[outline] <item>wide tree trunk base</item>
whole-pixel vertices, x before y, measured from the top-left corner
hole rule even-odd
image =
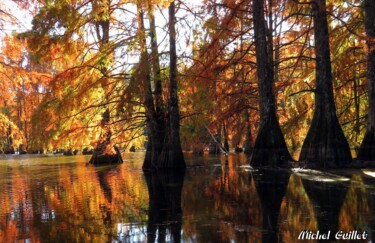
[[[161,169],[185,169],[186,167],[185,161],[184,158],[181,147],[177,146],[176,145],[172,143],[167,143],[169,144],[166,144],[161,153],[158,159],[158,163],[157,167]]]
[[[171,169],[176,170],[183,170],[187,167],[186,166],[183,154],[181,148],[180,148],[169,143],[164,145],[163,149],[160,154],[155,155],[151,154],[157,151],[149,151],[149,155],[148,156],[146,151],[146,156],[145,161],[142,168],[146,171],[155,170],[167,170]],[[153,158],[158,158],[156,159]]]
[[[366,130],[365,136],[358,152],[357,159],[365,161],[375,161],[375,135],[374,131],[368,130]]]
[[[116,147],[114,147],[115,153],[104,153],[103,150],[95,150],[89,162],[90,163],[96,165],[112,164],[116,164],[123,163],[123,160],[120,152],[118,148]]]
[[[352,160],[349,146],[337,118],[333,118],[329,119],[320,112],[315,120],[314,118],[301,150],[299,161],[306,162],[306,168],[342,168],[347,166]]]
[[[282,133],[277,121],[273,121],[272,119],[268,119],[260,128],[258,134],[253,150],[252,155],[250,161],[250,165],[255,166],[269,166],[288,167],[289,163],[292,159],[288,150]]]

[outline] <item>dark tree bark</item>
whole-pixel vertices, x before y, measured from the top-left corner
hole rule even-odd
[[[180,127],[180,120],[178,100],[177,77],[176,31],[175,28],[175,5],[173,1],[169,7],[169,30],[170,52],[170,80],[169,93],[168,114],[165,120],[164,119],[161,96],[161,80],[155,82],[156,96],[154,101],[151,89],[150,67],[146,67],[148,74],[144,75],[145,101],[147,121],[147,125],[149,132],[149,142],[143,167],[144,170],[157,169],[183,169],[186,167],[182,151],[180,140],[180,135],[179,131]],[[144,40],[143,47],[141,47],[144,58],[144,63],[147,63],[147,51]],[[157,73],[159,68],[155,65],[153,68],[155,72],[154,78],[160,78]],[[152,52],[153,52],[152,56],[157,57],[157,46],[154,46]],[[140,22],[143,27],[143,15]],[[151,45],[156,45],[156,41],[155,43]]]
[[[181,240],[182,219],[181,196],[185,172],[181,170],[181,173],[172,173],[169,171],[161,172],[159,171],[154,173],[149,172],[145,174],[149,195],[148,224],[147,222],[147,236],[148,242],[155,242],[156,238],[158,238],[158,242],[165,242],[168,231],[170,234],[169,239],[173,242],[180,242]]]
[[[369,97],[368,104],[369,102],[368,115],[368,123],[364,139],[359,150],[358,155],[358,159],[369,161],[375,161],[375,2],[372,0],[364,0],[365,19],[364,19],[367,38],[368,51],[367,64],[367,77],[368,83]]]
[[[149,2],[148,11],[148,17],[150,24],[151,51],[152,65],[154,89],[152,93],[150,67],[148,67],[148,75],[146,79],[147,83],[143,84],[146,90],[145,93],[147,102],[146,107],[147,115],[148,141],[143,168],[146,169],[152,168],[156,166],[160,154],[163,148],[163,144],[166,134],[166,128],[164,104],[162,97],[162,86],[161,73],[158,49],[156,31],[154,12],[154,6]],[[144,32],[143,19],[143,15],[139,17],[139,22],[143,32],[142,38],[144,43],[143,52],[146,57],[148,56],[145,46],[146,41]]]
[[[269,165],[274,166],[285,166],[289,160],[292,160],[288,150],[276,115],[275,98],[272,89],[272,84],[274,81],[274,77],[272,68],[269,57],[266,38],[267,34],[266,29],[266,24],[264,16],[264,0],[253,0],[253,13],[256,53],[257,69],[259,96],[260,122],[260,126],[254,147],[253,153],[251,159],[251,165],[256,166],[265,166]]]
[[[225,123],[223,121],[222,127],[223,131],[222,132],[222,141],[224,141],[222,145],[222,146],[224,149],[226,153],[228,153],[230,148],[229,147],[228,137],[227,130]]]
[[[245,154],[251,154],[253,150],[252,144],[252,140],[251,127],[249,120],[249,112],[247,108],[244,111],[243,116],[246,124],[245,127],[245,141],[243,147],[243,149]]]
[[[313,0],[311,4],[312,8],[314,27],[316,62],[316,78],[315,101],[315,109],[311,125],[302,148],[299,160],[308,162],[307,167],[313,167],[330,168],[339,167],[343,167],[351,161],[351,155],[349,146],[337,117],[333,91],[329,41],[328,26],[326,8],[326,0]]]
[[[170,76],[169,97],[168,112],[169,118],[167,122],[167,131],[164,143],[162,152],[158,160],[157,168],[170,169],[178,169],[186,167],[185,162],[182,151],[180,140],[180,120],[178,99],[177,78],[177,64],[176,41],[175,18],[175,4],[173,0],[169,7],[169,34],[170,56]]]

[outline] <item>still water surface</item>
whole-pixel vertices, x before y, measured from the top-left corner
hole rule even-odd
[[[80,156],[67,157],[61,156],[33,157],[28,155],[0,157],[0,242],[180,242],[296,242],[299,234],[303,230],[326,232],[330,230],[334,233],[339,230],[348,231],[353,230],[368,231],[369,240],[373,239],[375,226],[375,173],[369,170],[339,171],[321,174],[309,171],[292,171],[252,170],[247,164],[247,159],[243,154],[218,157],[187,158],[187,164],[191,166],[184,174],[173,175],[168,173],[144,174],[141,169],[143,158],[143,153],[124,154],[124,163],[120,165],[96,167],[86,164],[90,157]]]

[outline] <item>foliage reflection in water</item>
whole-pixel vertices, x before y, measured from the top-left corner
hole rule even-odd
[[[143,154],[135,153],[123,156],[125,163],[115,166],[95,167],[87,164],[88,157],[81,156],[67,157],[32,157],[20,156],[0,161],[0,242],[14,242],[20,240],[48,242],[153,242],[157,241],[178,242],[290,242],[296,241],[300,232],[306,229],[313,231],[320,230],[367,230],[372,238],[374,225],[375,179],[361,171],[341,172],[342,176],[335,177],[328,173],[316,175],[314,171],[300,172],[265,170],[252,170],[247,164],[247,158],[242,155],[231,155],[224,157],[187,158],[187,163],[193,166],[181,174],[163,173],[143,173],[141,169]],[[321,180],[322,176],[328,180]]]

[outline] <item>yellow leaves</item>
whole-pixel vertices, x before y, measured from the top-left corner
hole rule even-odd
[[[8,135],[9,136],[13,138],[14,145],[17,146],[26,142],[25,139],[23,132],[21,131],[20,130],[17,125],[10,120],[9,117],[5,116],[4,114],[0,113],[0,137],[4,137]],[[9,133],[10,131],[10,135]]]

